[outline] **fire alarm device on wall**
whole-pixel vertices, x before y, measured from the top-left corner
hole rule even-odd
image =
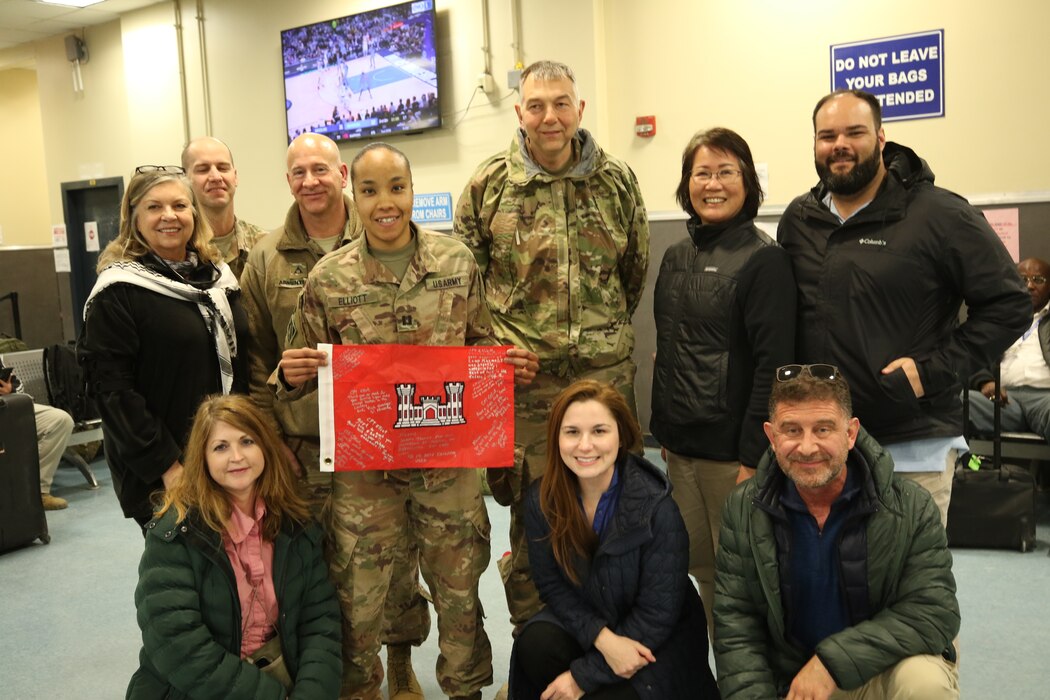
[[[641,116],[636,118],[635,131],[637,136],[646,138],[655,136],[656,132],[656,125],[655,116]]]

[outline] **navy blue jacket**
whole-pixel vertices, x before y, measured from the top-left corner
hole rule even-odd
[[[573,585],[556,562],[548,538],[550,530],[539,504],[539,481],[530,488],[526,503],[526,526],[532,575],[541,597],[563,628],[576,639],[586,653],[571,664],[570,670],[577,683],[586,693],[623,680],[615,675],[593,643],[602,627],[645,644],[652,651],[657,661],[640,669],[630,682],[642,700],[705,700],[719,697],[708,663],[707,631],[703,605],[688,575],[688,536],[678,508],[670,496],[671,486],[666,476],[645,459],[630,455],[620,463],[622,488],[617,509],[604,538],[590,562],[582,563],[578,569],[582,585]],[[512,698],[536,698],[543,689],[513,688]]]

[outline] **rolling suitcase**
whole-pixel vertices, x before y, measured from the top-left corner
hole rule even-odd
[[[1036,537],[1035,512],[1035,481],[1029,470],[1018,466],[1001,464],[1001,405],[998,398],[994,401],[993,420],[993,458],[980,460],[980,468],[975,470],[967,466],[972,459],[965,456],[956,466],[948,515],[947,535],[949,546],[994,549],[1014,549],[1024,552],[1034,548]],[[999,397],[1000,377],[998,364],[994,373],[995,396]]]
[[[45,545],[50,541],[45,514],[40,496],[39,463],[33,402],[29,396],[21,394],[11,394],[0,397],[0,552],[26,545],[39,538]]]

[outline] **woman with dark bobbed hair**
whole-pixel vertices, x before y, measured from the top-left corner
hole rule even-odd
[[[95,399],[101,416],[106,456],[123,513],[143,527],[152,517],[151,493],[171,486],[181,472],[181,451],[200,400],[211,393],[247,392],[246,344],[248,332],[247,317],[240,305],[240,290],[234,274],[209,242],[210,232],[181,166],[139,166],[130,181],[121,205],[119,236],[105,247],[98,260],[98,277],[85,306],[85,320],[76,348],[90,395]]]
[[[688,576],[688,539],[666,476],[646,460],[628,452],[640,439],[640,429],[623,396],[610,385],[585,379],[572,384],[557,397],[548,418],[548,456],[543,478],[532,486],[527,496],[525,521],[531,570],[545,608],[527,622],[512,651],[510,700],[577,700],[581,697],[610,700],[710,700],[719,697],[709,665],[703,606]]]
[[[710,628],[714,591],[714,564],[721,510],[726,497],[738,480],[750,475],[769,444],[763,431],[769,393],[776,367],[793,361],[796,292],[789,255],[753,223],[763,196],[750,148],[744,139],[729,129],[715,128],[694,134],[683,152],[677,200],[688,216],[687,237],[670,247],[663,258],[655,289],[654,309],[657,331],[657,351],[653,383],[651,431],[663,448],[677,502],[690,537],[690,573],[698,580]]]

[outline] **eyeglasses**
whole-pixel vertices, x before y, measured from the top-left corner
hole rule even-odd
[[[776,379],[780,382],[789,382],[797,379],[803,374],[808,374],[815,379],[826,381],[833,381],[841,379],[841,374],[836,366],[828,364],[811,364],[807,365],[797,364],[789,364],[777,368],[776,373]]]
[[[172,165],[142,165],[135,168],[135,174],[146,174],[156,172],[162,172],[181,175],[185,175],[185,169],[180,166]]]
[[[714,173],[707,171],[697,171],[692,174],[693,179],[700,183],[707,184],[713,179],[723,183],[730,183],[735,181],[741,176],[742,171],[738,169],[724,168]]]
[[[1040,275],[1031,276],[1021,275],[1021,279],[1025,285],[1030,283],[1036,285],[1042,285],[1047,283],[1047,277]]]

